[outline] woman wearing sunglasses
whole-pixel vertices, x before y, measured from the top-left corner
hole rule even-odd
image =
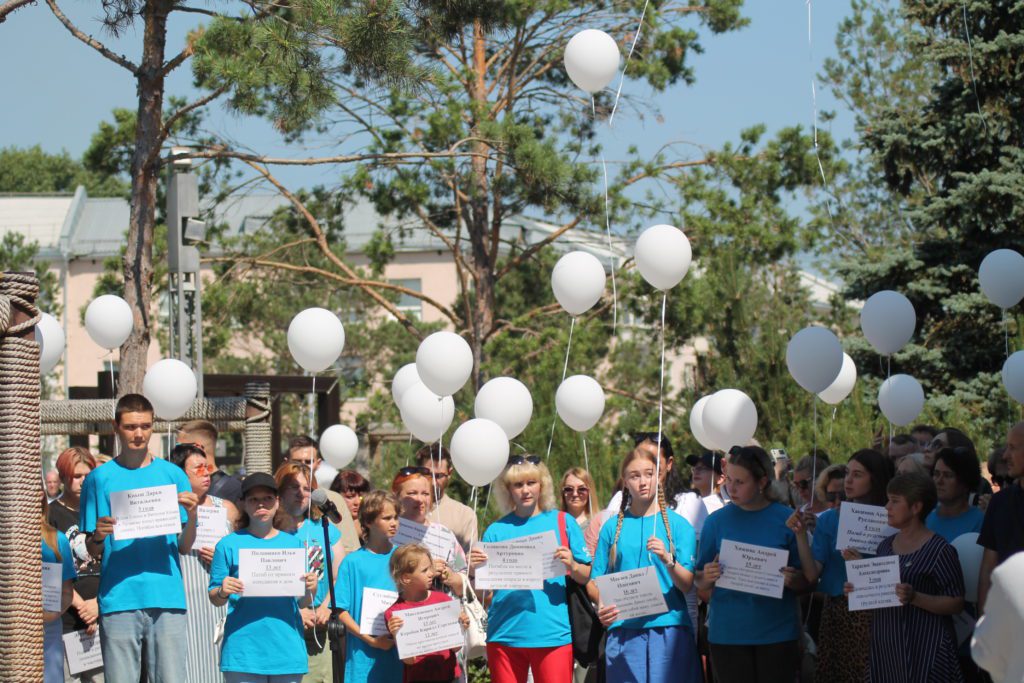
[[[396,543],[403,537],[401,527],[404,519],[440,532],[432,536],[433,539],[444,539],[446,547],[441,548],[435,543],[424,544],[429,546],[433,558],[435,574],[441,585],[437,588],[448,590],[452,595],[462,595],[464,577],[468,570],[468,565],[463,549],[450,529],[431,518],[430,511],[433,507],[435,492],[432,474],[430,468],[419,466],[408,466],[400,469],[392,483],[392,491],[398,502],[400,521],[399,534],[395,539]]]
[[[565,683],[571,680],[573,665],[572,644],[564,576],[544,579],[542,590],[495,590],[488,612],[487,655],[492,683],[525,683],[530,670],[536,683]],[[546,532],[553,532],[557,545],[553,558],[562,564],[574,581],[586,585],[590,575],[590,556],[586,549],[582,531],[566,514],[555,509],[555,494],[550,472],[537,455],[512,455],[505,470],[492,485],[492,491],[500,509],[509,513],[486,528],[482,542],[503,542]],[[487,555],[480,547],[474,547],[470,554],[470,564],[474,569],[487,561]]]
[[[814,494],[815,477],[829,466],[828,460],[820,455],[816,456],[809,455],[800,459],[795,468],[792,475],[792,483],[796,496],[797,508],[802,512],[810,512],[816,515],[822,514],[828,507],[823,500],[818,499]]]
[[[579,467],[573,467],[566,471],[562,478],[561,485],[561,510],[576,520],[581,529],[587,528],[594,513],[594,505],[593,500],[597,496],[592,477],[588,471]]]
[[[847,472],[846,466],[842,464],[836,464],[828,467],[819,473],[815,489],[817,499],[825,504],[826,509],[838,509],[845,498],[845,479]]]
[[[209,599],[210,568],[215,549],[209,546],[201,547],[197,541],[189,554],[179,556],[187,603],[187,630],[188,656],[186,666],[187,680],[219,681],[222,676],[218,660],[219,650],[214,644],[214,635],[219,625],[224,621],[227,611],[225,605],[215,606]],[[197,508],[223,508],[226,516],[212,518],[224,520],[224,528],[219,531],[225,536],[231,532],[239,513],[232,503],[209,494],[212,473],[205,452],[201,446],[191,443],[180,443],[171,452],[169,460],[183,469],[198,500]],[[197,509],[197,515],[205,521],[204,517]]]

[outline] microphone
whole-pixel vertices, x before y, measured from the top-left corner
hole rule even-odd
[[[311,503],[317,507],[332,523],[339,524],[342,518],[337,507],[328,497],[326,493],[323,489],[316,489],[311,492]]]

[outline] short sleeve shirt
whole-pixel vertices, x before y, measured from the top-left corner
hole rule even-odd
[[[978,544],[998,553],[998,562],[1001,563],[1017,552],[1024,550],[1024,493],[1018,483],[1008,488],[994,494],[988,505],[979,535]]]

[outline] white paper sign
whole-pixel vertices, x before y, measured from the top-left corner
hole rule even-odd
[[[42,592],[43,610],[51,612],[62,612],[62,564],[58,563],[42,562]]]
[[[848,595],[849,603],[849,611],[865,610],[900,606],[901,604],[896,594],[896,587],[900,582],[899,557],[894,555],[846,562],[847,580],[854,585],[854,590]]]
[[[111,514],[116,520],[113,533],[114,539],[119,541],[181,533],[182,528],[176,487],[172,484],[113,492],[110,495]]]
[[[193,550],[208,547],[213,548],[229,531],[227,512],[226,508],[213,506],[198,506],[197,511],[197,518],[196,535]]]
[[[384,612],[398,600],[398,593],[394,591],[372,588],[364,588],[363,592],[359,627],[361,633],[368,634],[375,636],[388,634]]]
[[[785,550],[727,540],[723,540],[720,547],[719,560],[722,573],[715,586],[775,598],[781,598],[784,590],[784,576],[780,570],[787,564],[789,552]]]
[[[863,553],[873,555],[877,553],[878,545],[887,537],[898,532],[887,524],[888,515],[884,507],[847,502],[843,502],[840,509],[836,548],[841,551],[851,547]]]
[[[404,610],[397,613],[404,623],[395,635],[399,658],[403,659],[425,655],[463,647],[464,643],[464,636],[458,620],[461,612],[461,605],[453,599],[442,603]]]
[[[475,569],[474,588],[484,590],[539,590],[543,588],[545,564],[540,553],[535,549],[512,542],[479,543],[478,545],[487,555],[488,561]]]
[[[391,541],[395,547],[406,544],[417,544],[425,546],[430,552],[433,558],[450,562],[455,552],[456,539],[453,533],[443,526],[427,526],[402,518],[399,523],[398,531]]]
[[[301,597],[305,592],[304,576],[306,572],[305,551],[300,548],[283,548],[279,549],[239,549],[239,578],[243,585],[243,597]]]
[[[608,574],[596,578],[595,582],[599,590],[601,605],[614,605],[619,611],[619,619],[631,619],[664,613],[669,611],[655,569],[649,566],[638,569]]]
[[[62,635],[69,671],[74,676],[84,672],[102,668],[103,664],[100,639],[98,631],[94,634],[89,636],[84,629]]]

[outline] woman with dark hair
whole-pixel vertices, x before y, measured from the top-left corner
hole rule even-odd
[[[943,448],[936,455],[932,476],[936,488],[938,505],[927,517],[925,526],[951,543],[962,534],[980,532],[984,514],[979,508],[970,505],[969,501],[971,493],[977,490],[981,481],[980,465],[974,453],[962,448]]]
[[[732,503],[711,514],[705,523],[700,539],[696,564],[698,588],[704,593],[710,592],[708,636],[715,679],[724,683],[788,683],[794,680],[800,660],[799,640],[802,633],[797,595],[809,587],[802,573],[794,533],[785,525],[791,510],[777,501],[771,484],[774,479],[774,468],[768,454],[760,447],[734,447],[730,452],[725,478]],[[727,541],[777,548],[788,553],[787,565],[784,569],[785,589],[781,599],[734,590],[716,585],[724,570],[719,561],[722,544]]]
[[[925,526],[925,520],[937,502],[936,486],[929,477],[917,473],[896,476],[888,485],[888,524],[899,532],[883,540],[878,547],[878,556],[899,556],[901,582],[895,589],[902,606],[874,610],[871,631],[868,681],[881,683],[954,682],[963,681],[952,617],[964,609],[965,584],[957,554],[952,546]],[[844,592],[852,592],[852,584],[845,584]]]
[[[853,559],[853,551],[837,547],[840,508],[827,510],[818,517],[813,530],[813,546],[808,537],[811,520],[807,513],[794,512],[786,523],[796,535],[804,576],[812,585],[818,581],[818,590],[826,595],[819,632],[816,680],[843,683],[862,683],[865,675],[866,663],[863,655],[870,641],[870,611],[850,611],[843,587],[846,582],[846,559]],[[876,450],[864,449],[853,454],[846,468],[844,490],[846,501],[880,507],[886,503],[886,487],[894,474],[892,460]]]
[[[934,465],[936,455],[942,448],[960,448],[967,449],[976,456],[976,451],[973,441],[962,431],[953,427],[942,427],[923,450],[925,467],[930,472]]]
[[[188,608],[186,615],[186,637],[188,645],[188,656],[185,663],[186,681],[217,680],[221,675],[217,648],[214,644],[215,633],[227,614],[226,606],[215,606],[209,599],[210,569],[215,547],[202,543],[206,538],[223,537],[231,533],[239,512],[231,502],[209,494],[212,473],[204,448],[195,443],[179,443],[170,453],[169,460],[180,467],[188,477],[193,492],[198,497],[197,510],[197,540],[190,552],[179,557]]]
[[[330,486],[331,490],[341,495],[352,517],[358,537],[362,539],[358,513],[363,496],[372,490],[372,484],[356,470],[344,469],[337,474]]]

